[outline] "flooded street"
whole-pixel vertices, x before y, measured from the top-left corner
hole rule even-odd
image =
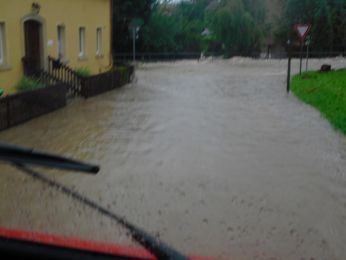
[[[160,238],[185,254],[234,260],[253,259],[346,259],[346,138],[335,130],[312,108],[300,102],[292,95],[286,95],[285,84],[287,60],[275,60],[269,61],[235,58],[230,60],[198,61],[141,64],[137,70],[135,82],[122,88],[88,100],[76,100],[63,109],[0,133],[0,140],[69,156],[101,165],[101,172],[95,176],[40,169],[46,175],[77,190]],[[59,234],[128,245],[132,243],[123,230],[114,223],[9,166],[1,164],[0,187],[0,226]],[[311,60],[311,66],[318,68],[325,61],[337,67],[346,67],[346,60],[336,59],[328,61]],[[300,65],[294,60],[294,73]]]

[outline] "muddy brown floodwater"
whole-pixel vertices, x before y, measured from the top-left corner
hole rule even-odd
[[[66,155],[100,164],[103,168],[98,176],[86,176],[81,174],[42,170],[47,175],[70,186],[161,238],[183,253],[225,259],[346,259],[346,138],[335,130],[312,108],[299,102],[294,96],[285,94],[286,61],[273,60],[269,61],[235,58],[230,60],[196,61],[143,64],[137,69],[137,82],[89,100],[76,100],[61,110],[0,133],[0,140]],[[124,244],[132,243],[120,227],[61,194],[28,177],[11,167],[2,164],[0,179],[0,226],[25,229]],[[313,60],[310,65],[316,68],[326,61],[337,67],[346,67],[345,59]],[[299,64],[294,61],[294,72]]]

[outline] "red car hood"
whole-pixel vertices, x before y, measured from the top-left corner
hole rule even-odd
[[[87,241],[76,238],[68,237],[61,237],[53,235],[17,230],[2,228],[0,226],[0,237],[5,238],[14,239],[20,241],[28,242],[32,242],[44,245],[60,247],[64,248],[80,250],[90,252],[101,253],[109,255],[129,257],[132,258],[137,258],[140,260],[157,260],[157,258],[145,249],[133,247],[119,246],[119,245],[96,242]],[[188,259],[195,260],[215,260],[217,259],[205,258],[196,256],[192,256]]]

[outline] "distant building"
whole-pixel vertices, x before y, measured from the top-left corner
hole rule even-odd
[[[87,67],[93,75],[105,71],[111,62],[111,0],[0,0],[0,87],[7,92],[13,92],[15,83],[23,76],[25,72],[39,70],[47,70],[48,62],[48,56],[58,59],[72,68]]]

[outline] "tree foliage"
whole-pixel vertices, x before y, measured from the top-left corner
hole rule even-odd
[[[177,46],[175,42],[175,35],[177,34],[177,30],[176,21],[172,17],[164,15],[163,13],[155,10],[151,16],[148,22],[142,29],[140,33],[140,49],[145,52],[164,52],[175,51],[177,50]]]
[[[115,5],[114,24],[116,38],[113,44],[117,52],[130,52],[132,47],[132,40],[130,36],[128,27],[130,22],[133,18],[140,18],[143,22],[137,42],[138,50],[144,52],[199,52],[204,51],[222,52],[225,56],[236,55],[248,55],[259,51],[264,45],[267,38],[273,33],[269,30],[275,30],[278,42],[285,44],[288,38],[297,39],[297,35],[293,30],[293,24],[310,22],[313,26],[311,34],[313,50],[323,51],[338,50],[342,47],[345,52],[346,40],[346,0],[276,0],[282,8],[282,14],[277,24],[267,25],[268,1],[258,0],[184,0],[178,3],[167,0],[113,0]],[[210,34],[201,34],[206,31],[211,32]]]
[[[312,48],[316,51],[327,51],[340,50],[345,48],[346,42],[346,0],[286,0],[284,3],[284,14],[281,20],[281,26],[278,35],[281,40],[285,41],[289,38],[297,38],[297,34],[293,32],[292,27],[293,29],[294,24],[301,23],[309,23],[312,25],[311,36],[311,40]]]
[[[176,5],[167,4],[159,4],[154,7],[148,23],[142,29],[140,35],[140,43],[141,49],[147,51],[149,50],[157,52],[174,52],[178,51],[183,52],[197,52],[201,51],[203,44],[203,40],[201,34],[204,29],[204,11],[208,1],[202,0],[194,2],[182,2]]]
[[[157,0],[112,0],[114,8],[113,9],[113,36],[114,34],[113,42],[113,46],[116,52],[128,52],[131,48],[131,35],[129,31],[129,25],[132,19],[134,18],[143,20],[144,23],[147,23],[151,16],[154,5],[157,4]]]
[[[178,4],[174,5],[168,3],[158,4],[152,10],[152,14],[148,22],[143,28],[140,34],[140,48],[144,51],[167,52],[176,52],[174,51],[187,52],[215,51],[222,52],[226,55],[235,54],[247,54],[260,49],[262,36],[263,36],[262,29],[264,25],[265,8],[260,0],[225,0],[212,9],[208,8],[212,1],[210,0],[197,0],[193,1],[183,1]],[[212,33],[209,35],[202,35],[202,32],[206,29]]]
[[[217,40],[222,44],[225,55],[228,56],[234,54],[240,54],[245,55],[250,54],[255,51],[259,51],[263,34],[264,22],[264,17],[263,6],[260,1],[253,1],[250,5],[249,1],[235,0],[224,1],[222,5],[214,11],[209,13],[209,19],[212,30],[215,34]]]

